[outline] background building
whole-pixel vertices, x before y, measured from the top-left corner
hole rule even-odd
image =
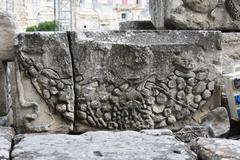
[[[19,31],[25,31],[26,27],[34,25],[44,21],[49,21],[54,20],[54,12],[57,19],[65,26],[61,29],[65,30],[96,29],[118,29],[119,23],[123,21],[134,20],[146,20],[150,19],[148,11],[148,0],[72,0],[70,4],[70,0],[56,0],[55,6],[54,4],[54,0],[0,0],[0,10],[4,10],[14,14],[19,27]],[[54,6],[56,10],[54,11]]]

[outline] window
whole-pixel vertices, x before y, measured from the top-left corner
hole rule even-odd
[[[85,2],[85,0],[80,0],[80,4],[84,4]]]
[[[126,19],[127,18],[127,14],[126,13],[122,13],[122,16],[121,14],[122,19]]]

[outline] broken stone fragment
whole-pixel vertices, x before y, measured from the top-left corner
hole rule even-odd
[[[202,126],[186,126],[179,131],[175,133],[174,134],[176,139],[183,142],[188,143],[194,140],[199,137],[211,137],[210,131],[206,128]]]
[[[240,8],[239,10],[240,5],[238,0],[183,0],[176,0],[172,1],[166,0],[150,0],[149,3],[152,22],[157,29],[187,29],[192,30],[190,29],[203,30],[222,30],[233,31],[240,30],[240,26],[239,22],[240,16]]]
[[[237,160],[239,159],[240,149],[239,150],[240,147],[239,140],[222,139],[218,138],[199,138],[191,142],[191,148],[198,156],[198,158],[206,160],[219,159],[226,159]]]
[[[230,130],[230,122],[227,110],[223,107],[218,107],[207,114],[201,121],[201,125],[207,127],[211,129],[215,137],[220,137],[226,135]]]

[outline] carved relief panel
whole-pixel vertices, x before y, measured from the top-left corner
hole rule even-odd
[[[113,129],[123,130],[127,129],[138,130],[146,128],[161,128],[175,125],[180,126],[180,122],[191,121],[190,123],[198,123],[193,120],[194,115],[207,105],[218,85],[218,72],[216,66],[212,64],[213,58],[217,61],[220,61],[220,55],[216,53],[215,57],[210,58],[212,55],[203,51],[203,49],[194,45],[177,45],[170,44],[166,45],[162,44],[156,45],[141,45],[121,44],[103,43],[91,41],[73,41],[72,46],[74,65],[76,99],[75,116],[75,132],[82,132],[90,130]]]
[[[74,113],[74,100],[72,63],[70,54],[68,38],[66,33],[31,33],[27,34],[19,34],[17,38],[16,50],[17,58],[16,69],[17,67],[17,74],[16,74],[18,90],[18,118],[22,123],[17,126],[25,132],[40,132],[44,131],[53,132],[68,132],[73,129]]]

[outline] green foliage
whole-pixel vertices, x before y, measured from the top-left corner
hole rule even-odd
[[[55,31],[55,29],[57,29],[59,25],[60,24],[56,22],[55,24],[54,21],[44,21],[46,22],[42,22],[37,25],[32,26],[28,27],[27,26],[26,32],[41,31]]]
[[[26,28],[26,32],[32,32],[37,31],[37,26],[35,25],[33,26],[31,26]]]

